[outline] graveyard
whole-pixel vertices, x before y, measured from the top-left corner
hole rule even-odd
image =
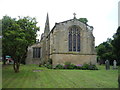
[[[4,67],[3,65],[3,69],[2,74],[3,72],[2,81],[2,87],[5,88],[117,88],[118,86],[118,81],[117,83],[118,75],[118,71],[117,69],[113,69],[113,65],[112,67],[111,65],[109,70],[106,70],[105,65],[97,65],[97,66],[99,70],[65,70],[61,69],[57,70],[52,69],[48,69],[45,67],[38,67],[38,65],[21,65],[20,68],[20,72],[18,73],[14,73],[12,65],[5,65]]]

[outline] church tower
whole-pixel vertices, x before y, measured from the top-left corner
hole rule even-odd
[[[47,36],[48,35],[50,31],[49,22],[49,17],[47,12],[46,23],[45,24],[44,35]]]

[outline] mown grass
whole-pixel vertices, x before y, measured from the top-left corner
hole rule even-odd
[[[19,73],[14,73],[13,69],[11,65],[7,66],[4,66],[3,69],[2,82],[3,80],[2,87],[5,88],[117,88],[118,86],[117,77],[118,79],[118,70],[105,70],[105,67],[103,66],[99,66],[99,69],[101,70],[57,70],[47,69],[43,67],[39,67],[35,65],[21,65]],[[42,70],[39,72],[33,72],[33,70]]]
[[[0,90],[2,87],[2,62],[0,62]]]

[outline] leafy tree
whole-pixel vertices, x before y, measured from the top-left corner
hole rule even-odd
[[[22,59],[22,63],[25,63],[25,60],[27,52],[27,47],[35,43],[36,41],[36,35],[37,37],[36,33],[39,29],[40,28],[36,26],[37,23],[35,18],[28,17],[24,17],[24,18],[19,17],[19,21],[18,19],[17,24],[19,24],[21,28],[22,29],[23,29],[25,34],[25,38],[27,41],[28,42],[24,45],[26,45],[25,48],[26,46],[25,50],[26,48],[25,53]]]
[[[78,20],[82,22],[83,23],[87,24],[88,21],[87,18],[79,18]]]
[[[114,38],[111,43],[113,47],[113,52],[115,53],[117,61],[118,61],[118,64],[120,64],[120,26],[119,26],[116,33],[113,35],[113,39]]]
[[[98,46],[96,48],[99,61],[99,62],[104,63],[106,59],[107,61],[107,58],[110,62],[110,64],[112,64],[114,59],[116,58],[113,52],[113,48],[111,44],[111,39],[106,40],[108,41],[102,43]]]
[[[2,49],[3,47],[3,55],[5,58],[5,55],[9,55],[12,56],[12,57],[14,61],[13,67],[15,72],[19,72],[19,68],[21,61],[23,62],[25,61],[26,53],[27,55],[27,50],[28,46],[34,44],[36,40],[36,33],[39,29],[36,25],[37,23],[35,18],[26,17],[20,18],[20,16],[18,20],[17,20],[14,18],[12,18],[8,16],[4,16],[2,20],[3,37],[2,41],[3,39]]]

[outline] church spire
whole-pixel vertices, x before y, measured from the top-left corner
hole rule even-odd
[[[45,26],[44,33],[46,37],[48,35],[50,31],[49,24],[49,17],[47,12],[47,14]]]

